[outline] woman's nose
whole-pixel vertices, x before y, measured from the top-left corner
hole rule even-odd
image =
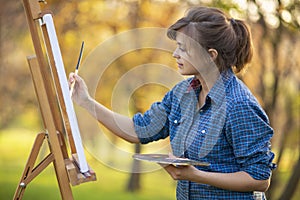
[[[176,48],[172,55],[173,57],[178,59],[179,58],[180,58],[179,54],[177,53],[177,49],[179,48]]]

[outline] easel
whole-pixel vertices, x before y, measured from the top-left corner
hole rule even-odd
[[[31,56],[27,58],[31,73],[43,121],[44,127],[46,131],[37,135],[30,154],[24,169],[23,174],[14,195],[15,200],[22,199],[25,190],[28,184],[35,178],[51,163],[53,163],[62,199],[66,200],[73,199],[72,191],[70,185],[78,185],[82,183],[96,180],[96,176],[94,172],[88,168],[88,170],[82,171],[79,157],[81,153],[76,150],[78,141],[73,139],[72,121],[70,121],[70,115],[67,111],[67,106],[63,94],[59,73],[56,67],[57,63],[48,33],[49,30],[45,24],[39,24],[45,15],[50,13],[41,11],[40,2],[45,2],[40,0],[23,0],[27,20],[31,34],[36,56]],[[50,153],[39,163],[35,165],[38,156],[45,139],[48,143]],[[67,136],[72,156],[68,155],[65,136]],[[45,58],[45,50],[48,60]],[[39,31],[39,26],[42,31]]]

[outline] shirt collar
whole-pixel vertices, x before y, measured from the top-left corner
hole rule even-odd
[[[223,71],[220,75],[218,79],[214,85],[211,89],[208,94],[208,98],[210,98],[214,104],[215,103],[217,105],[221,105],[225,98],[226,93],[226,89],[234,75],[232,69],[228,69],[228,70]],[[186,93],[190,93],[191,91],[195,91],[201,88],[202,86],[199,80],[195,77],[194,77],[189,80],[187,88]]]
[[[211,89],[208,94],[208,97],[211,98],[212,102],[213,102],[217,105],[221,105],[224,101],[226,94],[226,89],[234,75],[233,71],[230,68],[229,70],[223,71],[220,75],[220,76],[214,85]]]
[[[199,80],[195,77],[190,81],[189,86],[187,90],[187,92],[189,92],[193,89],[194,90],[199,89],[201,86],[201,84]]]

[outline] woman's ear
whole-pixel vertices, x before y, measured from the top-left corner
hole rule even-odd
[[[213,49],[208,49],[208,52],[212,60],[215,61],[218,55],[218,54],[217,50]]]

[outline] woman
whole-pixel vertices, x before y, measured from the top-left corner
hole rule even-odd
[[[163,166],[173,179],[178,181],[176,194],[178,199],[265,199],[264,193],[268,188],[270,183],[271,171],[274,167],[272,163],[274,155],[270,150],[270,140],[274,132],[268,123],[268,118],[254,97],[244,84],[236,77],[233,71],[240,72],[252,59],[252,45],[250,31],[243,21],[228,18],[223,12],[215,8],[196,7],[189,10],[186,15],[170,27],[167,34],[169,38],[176,41],[177,47],[173,54],[177,62],[179,72],[183,75],[192,75],[193,77],[179,83],[167,93],[161,102],[153,103],[150,109],[143,114],[139,113],[134,115],[133,119],[113,112],[91,98],[88,93],[84,81],[77,75],[71,73],[69,80],[70,84],[76,81],[73,97],[75,102],[86,109],[101,123],[118,136],[129,142],[145,144],[156,140],[163,139],[169,136],[173,154],[178,157],[183,157],[210,163],[209,167],[193,166],[178,167],[171,165]]]

